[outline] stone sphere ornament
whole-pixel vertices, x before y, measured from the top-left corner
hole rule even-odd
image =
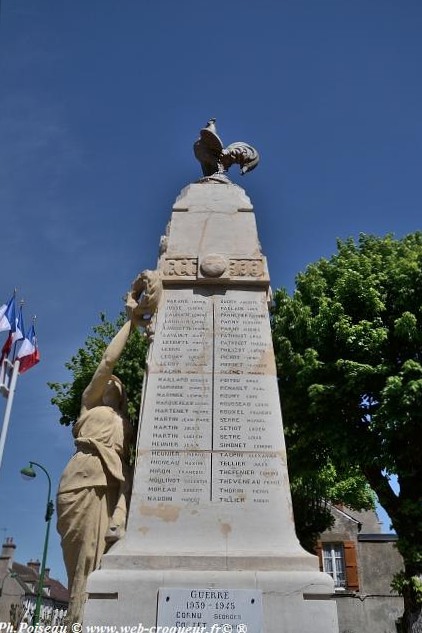
[[[219,277],[226,271],[228,267],[228,263],[225,257],[217,254],[210,254],[203,259],[200,266],[201,271],[204,276],[211,277]]]

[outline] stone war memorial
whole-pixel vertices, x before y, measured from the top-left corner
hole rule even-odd
[[[145,627],[160,633],[338,633],[338,624],[331,577],[319,571],[317,558],[304,550],[297,540],[292,512],[282,421],[268,310],[270,292],[268,267],[260,246],[252,204],[242,188],[230,182],[226,171],[236,163],[244,174],[254,168],[259,158],[255,149],[245,143],[234,143],[224,148],[211,118],[193,147],[204,177],[182,190],[174,205],[165,235],[161,237],[157,269],[140,274],[133,284],[128,301],[150,339],[143,390],[133,478],[126,529],[102,557],[87,580],[83,625]]]

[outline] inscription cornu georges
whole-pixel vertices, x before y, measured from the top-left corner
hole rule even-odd
[[[266,504],[281,483],[279,449],[279,414],[273,409],[278,400],[273,357],[271,353],[271,338],[264,292],[228,292],[224,295],[202,295],[179,289],[168,292],[165,303],[159,314],[150,367],[145,418],[142,423],[141,449],[150,453],[148,489],[144,493],[144,502],[177,502],[199,504],[210,502]]]

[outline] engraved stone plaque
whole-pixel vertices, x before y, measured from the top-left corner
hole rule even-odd
[[[189,627],[187,633],[262,633],[262,592],[258,590],[242,589],[207,588],[185,588],[163,587],[159,591],[157,626],[178,627],[181,632]]]
[[[273,552],[291,550],[295,545],[295,534],[290,541],[281,529],[291,518],[290,502],[284,484],[287,474],[278,389],[268,313],[266,291],[262,288],[219,288],[203,286],[199,288],[165,288],[158,313],[155,337],[149,353],[147,387],[143,401],[138,449],[137,476],[131,504],[137,511],[136,521],[138,538],[145,555],[167,556],[171,549],[182,555],[195,556],[197,552],[210,555],[243,556],[245,552],[274,559]],[[134,517],[129,518],[129,531]]]

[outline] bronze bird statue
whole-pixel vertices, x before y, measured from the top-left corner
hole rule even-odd
[[[239,164],[242,175],[255,168],[259,161],[259,154],[253,147],[243,142],[235,142],[224,148],[223,144],[217,133],[215,123],[216,119],[212,118],[208,122],[206,126],[200,130],[200,135],[193,147],[195,156],[201,164],[204,177],[208,177],[217,173],[221,174],[225,172],[234,164]]]

